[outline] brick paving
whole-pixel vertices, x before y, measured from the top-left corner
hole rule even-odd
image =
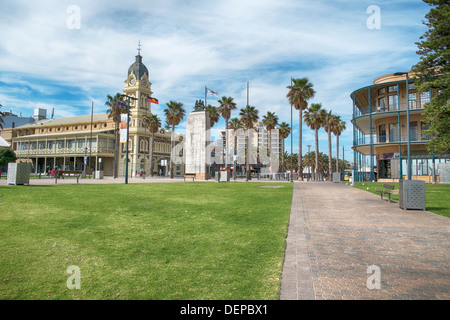
[[[427,211],[403,210],[398,207],[398,203],[383,201],[377,195],[341,184],[324,182],[295,182],[280,296],[281,300],[320,300],[324,299],[393,300],[450,300],[450,219]],[[372,279],[380,275],[379,290]],[[371,266],[378,268],[379,272],[374,272]]]

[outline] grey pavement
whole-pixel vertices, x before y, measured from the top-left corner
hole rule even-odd
[[[362,300],[446,300],[450,299],[450,219],[427,211],[407,210],[400,209],[397,203],[383,200],[377,195],[342,184],[325,182],[295,182],[281,285],[280,300],[293,300],[353,299]]]

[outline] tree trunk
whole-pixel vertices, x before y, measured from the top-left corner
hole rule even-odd
[[[328,168],[329,174],[328,180],[331,181],[332,181],[332,152],[331,135],[331,130],[328,130],[328,143],[329,161],[328,165],[329,164]]]
[[[114,179],[118,178],[118,171],[119,157],[120,137],[119,124],[117,121],[115,124],[115,141],[114,160],[114,170],[113,175]]]
[[[224,155],[225,159],[224,160],[224,164],[225,168],[228,168],[228,119],[225,119],[225,151]]]
[[[246,157],[246,181],[249,181],[251,178],[250,169],[250,165],[249,161],[250,157],[250,139],[249,135],[250,129],[247,129],[247,144],[246,152],[247,150]]]
[[[299,181],[303,181],[303,171],[302,152],[302,109],[299,109],[299,144],[298,163],[298,179]]]
[[[170,179],[173,179],[173,160],[172,156],[174,147],[174,130],[175,126],[173,125],[172,125],[171,142],[170,159],[169,169],[170,175]]]
[[[339,172],[339,135],[336,135],[336,172]]]
[[[151,139],[151,144],[150,142],[151,147],[150,156],[150,176],[153,177],[153,154],[154,138],[154,132],[152,132]]]
[[[319,151],[318,134],[318,129],[315,129],[315,163],[316,180],[318,180],[319,176],[319,172],[318,159]]]

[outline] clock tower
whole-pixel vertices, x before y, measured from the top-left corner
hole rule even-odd
[[[143,117],[151,113],[151,103],[146,100],[152,95],[151,86],[152,85],[149,80],[149,73],[147,67],[142,62],[142,57],[140,54],[140,42],[135,62],[128,68],[128,76],[125,82],[125,87],[122,91],[127,95],[136,98],[137,100],[130,100],[130,126],[141,126]],[[126,103],[128,98],[123,98]]]

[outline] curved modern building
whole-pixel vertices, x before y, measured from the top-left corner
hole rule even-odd
[[[408,143],[411,162],[411,180],[439,181],[438,163],[443,162],[449,162],[450,156],[427,151],[427,142],[431,139],[423,132],[428,128],[424,122],[425,118],[423,114],[424,106],[436,92],[432,90],[420,93],[416,90],[414,76],[412,72],[389,74],[376,78],[371,85],[358,89],[351,93],[351,98],[353,102],[353,115],[352,119],[353,129],[354,171],[354,181],[396,181],[407,178]],[[409,141],[407,118],[409,106]]]

